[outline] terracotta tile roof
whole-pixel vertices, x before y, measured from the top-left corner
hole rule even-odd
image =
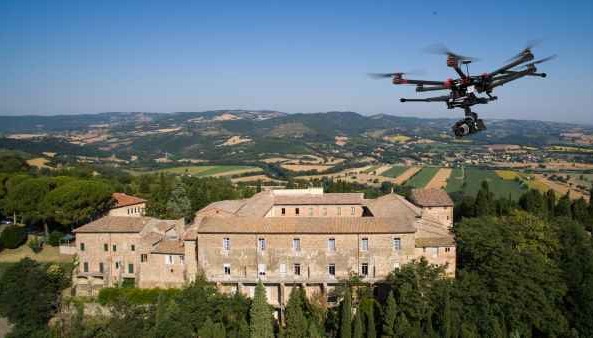
[[[432,189],[412,189],[410,196],[410,199],[413,203],[422,207],[451,207],[454,205],[453,202],[449,196],[444,190],[431,188]]]
[[[151,253],[162,254],[173,254],[182,255],[185,253],[184,249],[183,242],[178,240],[164,240],[160,242],[159,242],[155,248],[151,251]]]
[[[75,229],[73,232],[78,233],[94,233],[98,232],[113,233],[138,233],[142,231],[146,225],[155,219],[148,217],[136,217],[114,216],[106,216]]]
[[[391,218],[361,217],[292,217],[288,218],[278,217],[269,217],[265,218],[257,217],[234,217],[230,218],[212,217],[205,217],[198,226],[197,233],[322,233],[326,234],[355,233],[412,233],[416,231],[413,222],[401,222],[397,219]]]
[[[150,247],[154,245],[163,239],[164,235],[154,232],[148,232],[150,233],[143,234],[142,237],[142,241],[143,241]]]
[[[365,200],[365,206],[367,207],[374,217],[403,217],[404,215],[410,219],[416,218],[421,216],[421,209],[411,203],[401,196],[396,194],[389,194],[373,199]]]
[[[143,199],[138,197],[128,195],[124,193],[120,193],[116,192],[117,193],[113,193],[112,197],[116,202],[113,208],[117,208],[134,205],[147,202]]]
[[[277,205],[359,205],[363,203],[364,196],[363,193],[325,193],[323,194],[313,194],[291,195],[278,195],[274,197],[274,204]]]

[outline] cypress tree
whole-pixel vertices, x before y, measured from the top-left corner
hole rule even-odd
[[[392,291],[390,291],[385,305],[382,329],[383,336],[391,337],[395,337],[395,328],[397,316],[397,305]]]
[[[304,312],[304,299],[303,290],[296,287],[292,289],[286,309],[286,327],[284,333],[284,337],[289,338],[294,338],[307,337],[308,325],[307,319]]]
[[[585,224],[589,219],[587,202],[585,201],[583,197],[579,199],[574,201],[571,208],[572,215],[574,219],[582,224]]]
[[[489,186],[487,181],[483,181],[480,189],[477,194],[474,206],[475,212],[476,217],[493,215],[494,206],[493,203],[493,194],[489,190]]]
[[[178,181],[167,203],[167,210],[170,216],[177,218],[183,217],[187,221],[191,220],[192,215],[191,204],[182,181]]]
[[[266,300],[265,289],[261,281],[259,281],[255,289],[255,292],[252,304],[250,310],[250,338],[273,338],[274,336],[272,318],[270,306],[268,305]]]
[[[366,321],[366,326],[367,338],[375,338],[377,337],[375,321],[374,314],[374,300],[371,299],[372,302],[365,313]]]
[[[571,202],[569,196],[569,192],[568,192],[560,198],[555,208],[555,216],[558,217],[571,217]]]
[[[554,212],[556,205],[556,197],[555,193],[553,189],[549,189],[545,194],[546,203],[546,207],[548,214],[548,218],[553,218],[554,216]]]
[[[351,338],[352,328],[352,302],[350,290],[351,289],[347,288],[344,294],[344,298],[342,302],[341,316],[340,327],[340,338]]]
[[[363,329],[362,324],[361,315],[360,311],[357,311],[356,315],[354,317],[353,331],[352,338],[363,338]]]

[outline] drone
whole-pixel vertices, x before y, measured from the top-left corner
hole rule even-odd
[[[445,102],[448,109],[460,108],[464,109],[465,118],[457,122],[451,127],[455,136],[461,138],[485,130],[486,127],[482,119],[479,119],[477,113],[471,111],[471,107],[477,104],[485,104],[497,100],[497,96],[492,95],[493,90],[497,87],[526,76],[532,76],[545,78],[547,73],[538,73],[537,65],[557,57],[554,55],[534,61],[535,57],[531,51],[535,44],[531,42],[522,51],[505,62],[503,66],[491,72],[478,75],[470,75],[469,64],[478,59],[461,55],[453,52],[441,45],[432,47],[429,51],[433,53],[447,55],[446,65],[454,70],[460,77],[455,79],[450,78],[444,81],[416,80],[408,79],[403,76],[411,74],[403,72],[389,73],[373,73],[368,75],[375,78],[391,78],[394,85],[416,85],[416,92],[440,91],[444,90],[451,91],[448,95],[414,99],[401,98],[399,102]],[[461,69],[465,65],[466,73]],[[483,92],[487,96],[480,96]]]

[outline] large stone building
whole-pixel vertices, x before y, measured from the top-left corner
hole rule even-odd
[[[82,294],[94,294],[100,287],[116,285],[127,279],[140,287],[179,287],[201,274],[227,292],[241,292],[252,296],[258,279],[265,283],[269,303],[281,308],[285,304],[294,285],[304,287],[308,294],[320,293],[331,298],[333,288],[342,280],[356,274],[371,283],[382,282],[394,268],[424,256],[430,263],[446,265],[449,276],[455,274],[455,243],[451,231],[453,202],[443,190],[416,190],[411,193],[410,201],[396,194],[390,194],[374,199],[365,199],[361,193],[326,193],[317,188],[291,190],[273,190],[261,192],[248,199],[215,202],[199,211],[191,224],[186,226],[182,221],[160,220],[144,217],[107,216],[75,230],[79,264],[75,279],[76,291]]]
[[[133,196],[128,195],[124,193],[113,193],[112,197],[115,202],[114,207],[109,211],[108,216],[130,216],[139,217],[144,215],[146,207],[146,200]]]

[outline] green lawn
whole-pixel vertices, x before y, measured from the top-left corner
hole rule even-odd
[[[382,173],[381,176],[383,176],[387,177],[394,178],[400,175],[408,169],[408,167],[404,166],[392,166],[390,169]]]
[[[413,176],[407,181],[406,181],[404,185],[414,188],[421,188],[425,187],[436,174],[440,168],[436,167],[424,167]]]
[[[500,177],[492,170],[486,170],[474,168],[465,168],[465,178],[460,186],[458,179],[461,175],[461,169],[455,169],[453,172],[446,188],[447,192],[456,192],[463,191],[464,194],[468,195],[475,196],[480,188],[483,181],[487,181],[490,189],[495,195],[498,198],[511,196],[515,200],[517,200],[525,190],[520,183],[514,180],[504,180]]]
[[[448,192],[456,192],[462,190],[464,179],[464,174],[465,176],[464,169],[462,168],[454,168],[450,176],[447,181],[447,184],[445,190]]]

